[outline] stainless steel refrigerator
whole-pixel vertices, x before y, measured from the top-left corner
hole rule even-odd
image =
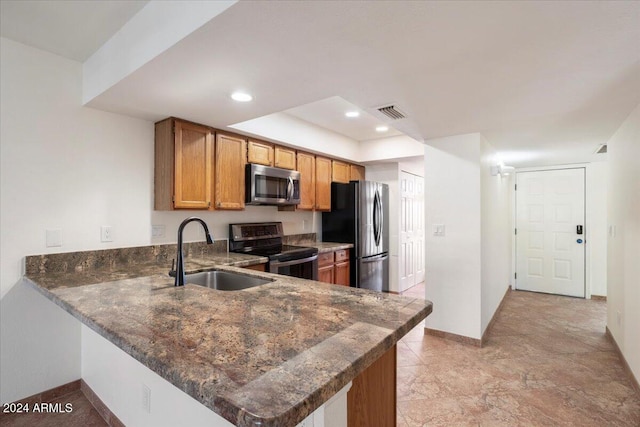
[[[332,183],[331,194],[332,203],[331,212],[323,212],[322,217],[322,240],[328,242],[340,242],[351,243],[355,246],[352,252],[350,268],[351,286],[385,292],[389,292],[389,226],[388,222],[389,214],[389,194],[388,185],[370,181],[352,181],[348,184]]]

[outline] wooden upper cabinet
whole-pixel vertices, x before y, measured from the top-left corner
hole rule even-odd
[[[365,180],[365,167],[363,166],[351,164],[350,167],[350,180]]]
[[[348,183],[350,179],[350,169],[349,164],[340,161],[334,160],[332,162],[332,182]]]
[[[279,146],[275,146],[274,153],[274,166],[277,167],[286,169],[295,170],[296,166],[296,150],[288,148]]]
[[[215,209],[244,209],[245,203],[245,172],[246,158],[246,140],[242,138],[221,133],[217,133],[215,147]]]
[[[267,166],[274,166],[274,148],[272,144],[260,141],[250,140],[248,142],[247,151],[248,163],[260,164]]]
[[[316,210],[323,211],[331,211],[331,189],[332,161],[329,159],[322,157],[316,156],[315,160],[316,182]]]
[[[297,209],[302,210],[313,210],[315,207],[316,186],[315,163],[315,157],[310,154],[302,152],[297,152],[297,169],[300,173],[300,202],[297,206]]]
[[[155,210],[190,209],[207,209],[211,207],[213,191],[213,172],[214,168],[213,159],[212,134],[210,128],[191,123],[170,118],[155,124],[155,153],[154,206]]]

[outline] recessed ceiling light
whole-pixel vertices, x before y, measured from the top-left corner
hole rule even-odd
[[[388,126],[378,126],[374,129],[378,132],[385,132],[389,130]]]
[[[349,111],[345,113],[345,116],[349,118],[354,118],[359,117],[360,113],[357,111]]]
[[[249,94],[241,92],[234,92],[231,96],[232,99],[239,102],[248,102],[252,100],[254,98]]]

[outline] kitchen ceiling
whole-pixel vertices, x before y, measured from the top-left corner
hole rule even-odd
[[[2,36],[68,58],[83,62],[100,47],[134,15],[147,4],[149,0],[103,1],[54,1],[32,0],[1,0],[0,5],[1,26]]]
[[[517,166],[541,165],[597,160],[593,153],[599,144],[606,142],[640,100],[640,2],[386,2],[280,2],[240,1],[89,101],[88,106],[154,120],[173,115],[223,128],[240,122],[282,111],[346,135],[353,132],[326,110],[313,118],[314,108],[342,99],[365,112],[389,103],[399,104],[408,117],[394,125],[396,130],[419,140],[481,131],[507,163]],[[228,97],[235,90],[249,91],[255,98],[251,103],[237,104]],[[4,5],[2,35],[11,38],[18,36],[5,33],[4,19],[26,23],[24,14],[6,17]],[[74,30],[78,39],[93,32],[88,28]],[[28,2],[38,12],[46,2]]]
[[[395,136],[402,135],[401,132],[393,128],[393,121],[378,118],[349,102],[337,96],[336,96],[289,109],[283,112],[321,127],[326,128],[341,134],[357,141],[364,141]],[[355,111],[359,112],[359,116],[350,118],[345,116],[346,112]],[[384,132],[377,132],[375,128],[385,125],[389,128]]]

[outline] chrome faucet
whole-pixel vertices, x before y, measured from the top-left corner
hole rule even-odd
[[[175,276],[174,286],[184,286],[185,282],[184,255],[183,257],[183,230],[188,223],[195,221],[200,223],[203,227],[205,231],[206,239],[207,244],[212,244],[213,241],[206,223],[201,219],[197,217],[189,217],[181,223],[178,229],[177,256],[176,257],[176,271],[172,269],[169,273],[170,276]]]

